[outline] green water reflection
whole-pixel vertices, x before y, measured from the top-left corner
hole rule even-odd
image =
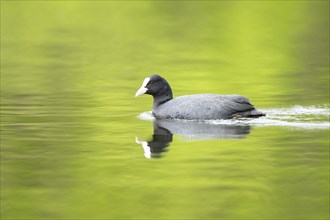
[[[140,146],[135,143],[135,136],[147,141],[153,134],[153,123],[136,118],[140,113],[151,109],[151,97],[132,98],[145,77],[153,73],[160,73],[170,82],[175,96],[196,93],[241,94],[249,98],[259,109],[296,106],[329,106],[329,1],[323,1],[136,1],[59,1],[1,1],[1,219],[205,219],[209,218],[220,219],[329,219],[329,129],[296,129],[275,126],[263,127],[252,126],[245,138],[186,141],[176,134],[159,159],[146,159]]]

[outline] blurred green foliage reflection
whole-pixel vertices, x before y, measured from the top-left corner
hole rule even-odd
[[[145,77],[154,73],[160,73],[170,82],[175,96],[196,93],[234,93],[246,96],[259,108],[289,107],[295,105],[310,106],[329,105],[329,1],[1,1],[1,219],[226,219],[329,219],[329,130],[298,130],[282,127],[253,127],[251,133],[243,140],[216,140],[185,142],[175,135],[169,150],[158,160],[147,160],[134,140],[138,136],[148,139],[152,134],[152,124],[135,118],[140,112],[151,110],[151,97],[132,98]]]

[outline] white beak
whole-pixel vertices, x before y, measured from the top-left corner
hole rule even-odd
[[[142,86],[137,92],[136,91],[135,97],[139,96],[145,93],[148,89]]]
[[[135,97],[139,96],[145,93],[148,89],[147,90],[146,86],[150,80],[150,78],[148,77],[146,78],[145,78],[142,85],[140,89],[136,92]]]

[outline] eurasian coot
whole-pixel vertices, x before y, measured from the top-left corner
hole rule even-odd
[[[265,114],[255,109],[255,107],[251,104],[247,98],[239,95],[228,95],[206,94],[202,94],[181,96],[173,99],[172,90],[168,82],[160,76],[155,74],[144,79],[142,86],[136,93],[135,96],[146,94],[152,95],[154,99],[152,113],[157,118],[183,119],[194,120],[204,120],[221,119],[244,118],[254,118],[262,116],[265,116]]]

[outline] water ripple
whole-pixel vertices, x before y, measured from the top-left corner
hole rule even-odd
[[[208,120],[203,122],[213,124],[236,125],[252,125],[261,127],[266,126],[279,126],[295,128],[304,129],[330,129],[330,124],[329,120],[330,116],[330,109],[325,106],[301,106],[297,105],[289,108],[281,108],[263,109],[259,109],[267,114],[266,116],[261,118],[240,120],[235,119],[225,120]],[[155,118],[153,117],[151,112],[143,112],[137,117],[143,120],[154,120]]]

